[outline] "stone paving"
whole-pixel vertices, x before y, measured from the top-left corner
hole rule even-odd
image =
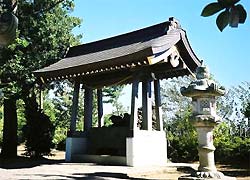
[[[42,160],[31,160],[27,158],[19,156],[19,159],[9,160],[0,159],[0,180],[7,180],[11,179],[16,180],[37,179],[71,179],[104,180],[122,179],[143,180],[177,180],[181,176],[189,174],[193,169],[197,169],[198,164],[177,163],[170,163],[166,166],[162,167],[141,167],[113,166],[106,166],[93,164],[83,163],[65,163],[63,159],[64,157],[64,152],[60,151],[61,152],[56,151],[56,156],[48,157]],[[237,176],[237,180],[249,180],[250,178],[249,169],[235,169],[223,165],[219,167],[219,170],[229,173],[229,175]]]
[[[59,163],[51,164],[41,163],[41,165],[36,164],[25,167],[25,165],[21,166],[20,167],[17,163],[15,167],[10,165],[0,169],[0,179],[61,179],[95,179],[99,180],[104,179],[133,179],[137,180],[142,179],[176,179],[180,176],[184,174],[176,171],[177,168],[172,166],[160,167],[145,167],[135,168],[123,166],[105,166],[89,164],[77,163],[65,163],[61,162],[63,163]]]
[[[133,168],[135,167],[117,166],[107,166],[90,164],[82,163],[66,163],[62,161],[51,161],[46,160],[37,162],[31,161],[23,161],[12,163],[7,163],[10,165],[3,165],[4,163],[0,161],[0,180],[15,179],[21,180],[32,179],[88,179],[92,180],[119,179],[146,180],[164,180],[177,180],[180,176],[189,174],[191,167],[195,169],[197,168],[197,164],[174,163],[164,167],[141,167]],[[237,180],[246,180],[250,179],[250,175],[246,170],[242,170],[238,175]],[[228,171],[228,168],[225,170]]]

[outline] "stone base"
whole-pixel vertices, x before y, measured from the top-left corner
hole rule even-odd
[[[126,129],[118,128],[105,128],[101,129],[90,129],[88,136],[84,135],[77,137],[68,137],[66,140],[66,162],[89,162],[101,164],[118,165],[126,165],[134,167],[137,166],[166,166],[167,162],[167,152],[166,135],[164,131],[155,131],[137,130],[133,132],[133,136],[128,136],[126,133]],[[119,154],[105,154],[106,152],[102,152],[104,148],[118,150]],[[101,150],[102,155],[98,153],[99,148]],[[109,137],[111,134],[114,138]]]
[[[129,166],[135,167],[144,166],[165,166],[167,163],[167,152],[166,135],[164,131],[155,131],[137,130],[139,131],[134,131],[134,136],[126,139],[126,153],[127,163],[125,163]]]
[[[120,156],[102,155],[96,155],[80,154],[76,154],[72,156],[72,162],[78,162],[93,163],[101,165],[116,165],[125,166],[126,164],[126,157],[124,156]]]
[[[216,178],[201,178],[189,176],[182,176],[177,179],[179,180],[236,180],[236,178],[234,177],[224,176],[224,177],[220,179]]]
[[[186,176],[182,176],[177,179],[180,180],[236,180],[236,178],[234,177],[225,176],[223,173],[217,171],[215,172],[200,172],[198,171],[194,173],[194,174]]]
[[[87,150],[87,146],[88,142],[87,138],[81,137],[67,137],[66,142],[66,146],[65,161],[67,162],[71,162],[72,160],[72,156],[75,154],[81,154],[79,153],[85,154]]]

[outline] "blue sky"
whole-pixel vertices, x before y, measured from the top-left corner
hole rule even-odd
[[[79,17],[83,20],[81,28],[75,29],[76,34],[82,33],[83,37],[82,42],[85,43],[117,35],[139,29],[168,20],[168,18],[173,16],[179,20],[183,29],[187,30],[187,35],[193,49],[199,59],[203,59],[205,63],[209,68],[211,72],[220,83],[228,88],[234,85],[239,85],[242,81],[250,81],[250,0],[241,0],[241,2],[249,13],[245,24],[238,27],[240,28],[227,28],[221,33],[217,28],[215,23],[216,19],[216,16],[205,18],[200,16],[201,11],[205,5],[216,0],[200,0],[196,1],[180,0],[119,0],[75,0],[76,7],[72,15]]]

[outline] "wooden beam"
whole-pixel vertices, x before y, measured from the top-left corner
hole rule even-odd
[[[103,98],[102,89],[97,89],[97,95],[98,111],[98,127],[100,127],[104,126],[104,122],[103,111]]]
[[[93,104],[93,89],[91,89],[87,87],[85,87],[84,96],[84,131],[87,131],[91,129],[92,125],[92,120]]]
[[[143,82],[142,83],[142,114],[143,118],[142,127],[143,130],[147,130],[151,131],[152,129],[152,97],[151,86],[151,82],[149,81],[145,81]]]
[[[168,58],[172,53],[177,52],[178,52],[177,48],[174,46],[172,47],[166,51],[161,54],[157,56],[154,55],[152,56],[147,57],[148,63],[151,65],[156,64],[162,61],[167,62],[168,62]]]
[[[155,105],[156,121],[156,127],[158,131],[163,131],[163,125],[162,112],[161,103],[160,88],[160,80],[155,80],[154,83],[154,91],[155,101]]]
[[[135,130],[137,128],[138,114],[138,90],[139,82],[136,78],[132,84],[131,106],[131,111],[130,126],[130,130]]]
[[[80,83],[79,81],[75,81],[74,88],[73,96],[73,100],[71,112],[71,117],[70,128],[70,132],[73,133],[76,131],[76,123],[77,117],[78,107],[79,95]]]

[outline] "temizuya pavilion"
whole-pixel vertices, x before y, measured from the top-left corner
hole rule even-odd
[[[42,82],[48,83],[52,81],[68,79],[75,82],[70,129],[66,142],[66,161],[73,161],[92,162],[108,164],[116,164],[133,166],[148,165],[164,165],[167,161],[167,149],[165,132],[163,130],[163,122],[162,118],[159,80],[193,74],[196,68],[201,65],[201,61],[197,58],[189,44],[186,33],[175,19],[170,18],[169,21],[139,30],[121,35],[102,40],[73,47],[70,48],[65,58],[56,63],[35,72],[35,75],[40,78]],[[120,85],[122,84],[132,84],[132,90],[130,120],[127,126],[103,127],[103,115],[102,88],[113,85]],[[83,84],[84,90],[84,132],[76,132],[76,121],[77,115],[78,99],[80,84]],[[98,107],[98,127],[92,127],[93,93],[95,90],[97,91]],[[138,99],[142,100],[142,125],[138,126]],[[138,84],[142,82],[142,98],[138,97]],[[152,109],[153,105],[156,121],[153,129],[152,120]]]

